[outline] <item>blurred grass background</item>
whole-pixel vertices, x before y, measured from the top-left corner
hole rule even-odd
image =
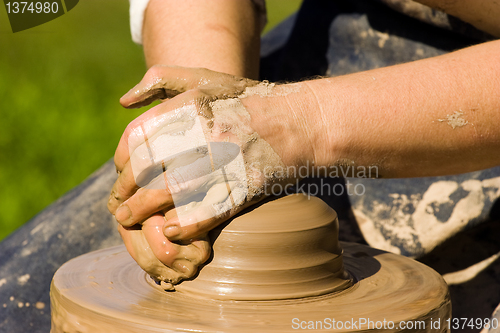
[[[142,78],[145,68],[141,47],[134,44],[130,38],[128,20],[128,0],[81,0],[75,8],[66,14],[48,23],[16,34],[12,33],[4,7],[0,8],[0,240],[5,237],[59,197],[78,184],[113,156],[117,143],[126,125],[141,112],[122,109],[118,102],[120,97]],[[300,6],[301,0],[267,0],[269,22],[264,33],[292,13]]]

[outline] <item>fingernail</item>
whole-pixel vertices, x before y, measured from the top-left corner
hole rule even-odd
[[[115,215],[115,219],[120,223],[122,223],[131,218],[132,214],[128,206],[126,205],[122,205],[116,210]]]
[[[178,236],[181,234],[182,230],[180,227],[176,226],[169,226],[164,229],[164,233],[165,237],[170,238],[168,239],[173,238]]]
[[[130,89],[122,96],[122,98],[128,96],[128,95],[132,95],[136,94],[139,90],[138,87],[140,86],[140,82],[139,84],[137,84]]]
[[[137,89],[138,85],[137,85],[132,88],[120,98],[120,103],[128,105],[130,104],[130,102],[126,102],[125,100],[135,96],[136,95],[138,95],[139,90]]]

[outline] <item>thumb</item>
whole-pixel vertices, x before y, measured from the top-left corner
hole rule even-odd
[[[186,91],[200,87],[210,82],[210,77],[216,73],[202,68],[188,68],[173,66],[155,65],[148,70],[142,80],[120,99],[121,105],[127,108],[136,108],[148,105],[154,101],[160,99],[164,99],[171,98]]]

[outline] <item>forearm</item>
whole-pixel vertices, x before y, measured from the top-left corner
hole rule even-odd
[[[500,37],[500,23],[499,19],[500,15],[500,3],[495,0],[418,0],[415,1],[433,8],[439,9],[464,21],[496,37]]]
[[[146,61],[148,68],[156,64],[171,65],[190,67],[202,67],[217,71],[250,78],[257,78],[258,72],[260,39],[258,17],[253,4],[250,0],[213,0],[209,1],[191,0],[151,0],[146,11],[143,30],[143,42]]]
[[[326,166],[337,165],[378,166],[380,177],[399,177],[428,176],[466,172],[491,167],[500,164],[500,62],[500,42],[491,42],[442,56],[401,65],[333,78],[307,81],[298,84],[299,92],[270,98],[267,109],[282,109],[274,121],[262,113],[254,112],[252,116],[257,129],[273,147],[289,147],[277,152],[287,165],[297,165],[306,163]],[[298,138],[289,145],[278,142],[282,137],[274,135],[280,127],[295,133]],[[462,122],[456,120],[454,129],[447,118],[460,115]],[[253,109],[252,101],[246,101]],[[271,128],[273,121],[279,123]]]

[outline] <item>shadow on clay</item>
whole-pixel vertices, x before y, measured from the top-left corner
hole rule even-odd
[[[348,252],[349,247],[348,247],[347,243],[340,243],[344,250],[343,259],[344,257],[344,264],[346,269],[355,279],[354,283],[358,282],[374,275],[381,269],[381,264],[376,258],[377,255],[381,255],[387,253],[387,252],[373,248],[365,247],[364,251],[360,251],[352,253]]]
[[[351,243],[341,242],[341,245],[344,251],[343,255],[345,268],[354,279],[355,283],[374,275],[381,269],[381,264],[376,258],[376,256],[388,253],[387,252],[373,248],[365,247],[363,251],[352,252],[348,250]],[[242,215],[250,212],[269,202],[282,198],[275,195],[275,197],[269,197],[254,205],[244,210],[227,221],[210,231],[209,238],[212,245],[215,242],[224,228],[225,228],[230,224],[232,220]],[[196,279],[203,268],[204,267],[212,262],[213,258],[213,251],[212,251],[208,260],[203,265],[199,267],[198,272],[191,278],[185,281],[190,281]]]
[[[281,196],[272,196],[265,199],[258,203],[253,205],[250,207],[245,209],[239,213],[228,220],[224,222],[210,231],[208,235],[209,240],[211,245],[216,241],[223,229],[227,227],[231,222],[233,220],[237,218],[242,215],[246,214],[263,205],[267,203],[278,199],[285,196],[285,195]],[[211,263],[214,257],[214,253],[215,252],[211,251],[209,259],[202,265],[198,269],[197,273],[192,277],[184,280],[179,283],[181,284],[185,281],[190,281],[195,280],[198,276],[201,270],[207,265]]]

